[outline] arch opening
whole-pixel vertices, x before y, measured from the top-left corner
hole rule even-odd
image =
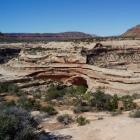
[[[85,78],[78,76],[76,77],[71,77],[71,78],[67,80],[67,82],[73,84],[71,85],[83,86],[87,88],[88,88],[87,80]]]

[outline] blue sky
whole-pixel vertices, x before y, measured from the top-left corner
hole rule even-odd
[[[0,0],[0,32],[34,32],[32,33],[41,32],[39,33],[51,32],[77,31],[94,34],[101,35],[117,35],[122,33],[129,28],[134,26],[140,23],[140,0]]]

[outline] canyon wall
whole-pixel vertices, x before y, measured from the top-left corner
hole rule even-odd
[[[88,87],[88,90],[94,91],[100,87],[104,91],[111,94],[116,94],[120,95],[140,93],[140,67],[139,63],[140,57],[140,47],[139,42],[125,42],[125,44],[119,45],[123,42],[117,41],[119,42],[113,43],[108,42],[92,43],[82,42],[78,44],[73,42],[50,42],[46,44],[27,44],[23,44],[18,46],[21,50],[19,54],[13,58],[12,58],[7,62],[1,66],[1,72],[0,70],[2,80],[9,81],[14,79],[18,79],[16,83],[20,83],[20,80],[27,78],[35,79],[40,80],[50,79],[63,82],[69,85],[70,84],[83,85]]]

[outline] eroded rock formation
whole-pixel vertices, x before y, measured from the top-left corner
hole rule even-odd
[[[140,45],[140,41],[133,42],[125,41],[118,41],[114,42],[102,42],[96,45],[96,43],[87,43],[83,42],[79,43],[69,42],[50,42],[46,44],[25,44],[21,44],[18,46],[21,50],[18,56],[12,59],[5,64],[1,66],[1,70],[0,72],[1,76],[1,80],[9,81],[14,79],[16,83],[20,84],[22,81],[22,79],[29,78],[29,81],[33,80],[37,80],[37,82],[30,82],[32,83],[28,85],[32,85],[32,86],[40,84],[38,81],[48,79],[59,81],[69,84],[84,85],[88,87],[88,90],[94,90],[100,87],[106,92],[112,94],[117,94],[121,95],[128,94],[140,93]],[[24,86],[28,86],[27,84]]]

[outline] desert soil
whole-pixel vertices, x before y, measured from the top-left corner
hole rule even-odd
[[[96,119],[90,122],[91,123],[84,126],[78,126],[74,125],[74,126],[70,128],[66,128],[54,131],[55,134],[67,135],[71,135],[72,136],[72,140],[140,140],[140,131],[139,133],[140,127],[140,119],[136,118],[138,119],[130,118],[127,112],[125,114],[113,117],[114,116],[105,116],[103,120],[98,120]],[[90,118],[91,120],[91,115]],[[95,116],[94,117],[95,119]]]

